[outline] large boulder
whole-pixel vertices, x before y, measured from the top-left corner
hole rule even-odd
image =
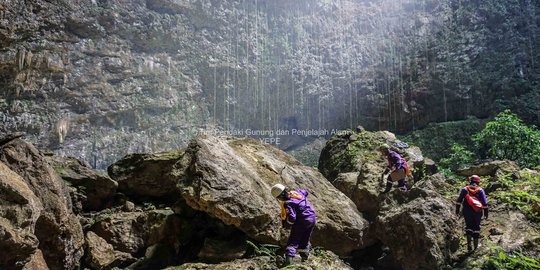
[[[39,252],[38,247],[39,242],[34,233],[35,226],[43,208],[40,201],[34,194],[22,178],[10,169],[2,162],[0,162],[0,249],[3,253],[0,257],[0,269],[19,269],[28,268],[32,263],[34,255]]]
[[[94,170],[87,164],[84,161],[71,157],[48,156],[48,161],[63,180],[67,181],[71,186],[75,188],[74,195],[71,196],[72,202],[81,198],[81,206],[83,211],[98,211],[110,205],[113,197],[115,195],[118,184],[108,176],[103,173],[98,172]]]
[[[292,188],[303,188],[309,190],[310,194],[308,198],[316,210],[318,218],[312,240],[313,245],[324,247],[341,255],[345,255],[370,243],[364,232],[368,225],[351,200],[333,186],[317,171],[302,164],[282,151],[272,146],[261,143],[255,139],[225,138],[206,136],[198,136],[189,144],[186,154],[190,161],[185,178],[181,183],[183,190],[182,195],[188,205],[195,209],[206,212],[228,224],[234,225],[255,240],[273,243],[286,240],[288,234],[280,231],[279,208],[278,201],[268,192],[273,184],[282,183]]]
[[[87,245],[86,258],[87,264],[94,269],[103,269],[115,261],[115,251],[112,245],[91,231],[86,233],[86,247]]]
[[[42,252],[38,249],[35,253],[31,255],[29,262],[24,266],[23,270],[49,270],[49,268],[43,256]]]
[[[438,193],[434,191],[428,180],[406,193],[397,190],[393,191],[381,204],[381,209],[374,225],[376,238],[389,248],[393,256],[405,270],[412,269],[439,269],[452,259],[453,255],[459,248],[459,236],[462,232],[458,230],[458,221],[454,213],[453,204],[446,200]]]
[[[370,177],[374,177],[378,180],[387,163],[385,158],[379,153],[378,148],[383,143],[388,144],[394,150],[401,154],[407,161],[416,179],[416,175],[422,172],[426,162],[419,148],[414,146],[410,146],[397,139],[394,134],[387,131],[370,132],[366,131],[355,132],[351,131],[341,133],[330,138],[321,152],[319,160],[319,169],[326,178],[332,181],[341,173],[354,172],[362,172],[368,166],[372,167],[368,173]]]
[[[52,269],[76,269],[83,254],[83,247],[84,239],[81,226],[77,218],[71,210],[71,201],[63,180],[59,177],[45,159],[44,155],[31,144],[17,137],[16,139],[6,141],[0,147],[0,161],[4,162],[11,170],[20,175],[26,184],[39,200],[43,208],[36,222],[34,234],[39,239],[39,248],[42,252],[48,266]]]
[[[112,178],[118,182],[118,190],[126,194],[137,197],[175,197],[181,193],[177,190],[177,183],[179,178],[183,176],[185,166],[181,163],[184,151],[171,151],[171,152],[151,154],[130,154],[108,167],[108,173]]]
[[[516,172],[520,170],[520,167],[515,162],[507,160],[494,160],[496,161],[491,161],[461,169],[457,171],[457,174],[463,176],[469,176],[475,174],[481,176],[491,176],[498,177],[510,173]]]
[[[440,175],[430,175],[426,161],[417,147],[407,145],[397,140],[394,134],[386,131],[374,132],[361,131],[337,135],[330,139],[321,154],[319,165],[320,170],[331,180],[333,185],[349,197],[366,217],[373,222],[369,231],[372,236],[379,241],[383,247],[387,248],[396,262],[404,269],[438,269],[451,259],[459,244],[457,221],[453,213],[453,204],[444,198],[437,190],[442,189],[439,185],[445,185],[444,180],[440,181]],[[381,178],[382,173],[387,164],[386,159],[378,152],[378,146],[383,143],[388,144],[403,156],[407,161],[415,177],[413,181],[409,181],[410,191],[406,193],[394,188],[390,193],[382,194],[386,180]],[[421,177],[429,179],[415,181]]]
[[[355,204],[359,211],[365,214],[368,219],[373,220],[377,215],[380,207],[381,195],[386,179],[382,179],[381,176],[387,164],[386,159],[380,154],[378,149],[380,145],[384,143],[389,145],[406,159],[411,169],[413,175],[409,181],[409,187],[413,184],[415,179],[427,173],[426,166],[426,161],[418,147],[409,146],[398,140],[393,133],[386,131],[371,132],[360,130],[357,132],[350,131],[350,132],[336,135],[329,140],[321,153],[319,161],[319,169],[331,182],[334,186],[349,197]]]
[[[175,213],[171,210],[153,210],[144,212],[121,212],[101,215],[96,217],[96,222],[90,227],[90,231],[94,233],[111,245],[115,250],[127,253],[137,257],[144,253],[147,248],[167,238],[168,237],[167,224],[167,219]]]

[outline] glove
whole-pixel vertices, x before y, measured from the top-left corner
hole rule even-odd
[[[390,170],[390,168],[386,167],[383,173],[383,175],[388,173]]]
[[[489,215],[488,216],[489,213],[488,208],[484,208],[483,210],[483,214],[486,220],[487,220]]]

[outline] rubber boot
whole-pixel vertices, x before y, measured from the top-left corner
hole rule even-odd
[[[284,265],[282,266],[287,266],[291,264],[293,260],[294,257],[288,256],[285,257]]]
[[[479,238],[476,238],[475,236],[474,241],[474,250],[476,250],[479,246]]]
[[[472,247],[472,237],[468,235],[467,236],[467,248],[468,252],[471,252],[473,250]]]

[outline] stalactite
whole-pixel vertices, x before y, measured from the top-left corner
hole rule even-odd
[[[22,71],[24,68],[26,53],[26,52],[25,48],[19,48],[16,54],[17,63],[18,67],[18,71]]]
[[[30,51],[29,50],[26,54],[25,61],[24,61],[26,66],[29,67],[31,67],[33,57],[33,53]]]

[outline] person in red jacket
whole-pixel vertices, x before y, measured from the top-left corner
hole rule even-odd
[[[461,205],[466,227],[465,233],[467,238],[467,247],[469,252],[473,250],[472,241],[474,244],[474,250],[478,249],[478,243],[480,236],[480,228],[482,215],[487,219],[488,217],[488,204],[486,195],[484,191],[480,186],[481,178],[477,175],[473,175],[469,177],[470,183],[459,191],[460,193],[456,202],[456,208],[455,213],[459,216]]]

